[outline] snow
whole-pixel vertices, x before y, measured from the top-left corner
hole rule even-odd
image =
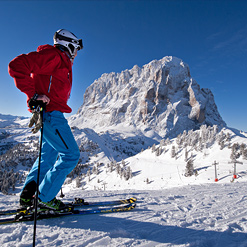
[[[247,134],[226,126],[219,114],[210,89],[202,89],[190,75],[189,67],[179,59],[172,57],[165,57],[160,60],[155,60],[141,68],[137,66],[119,73],[104,74],[89,87],[84,96],[84,104],[79,108],[78,113],[68,119],[81,153],[80,163],[83,167],[78,187],[75,179],[67,178],[63,187],[64,201],[71,201],[77,196],[89,201],[104,201],[137,197],[137,208],[128,212],[100,215],[89,215],[40,220],[37,225],[36,246],[110,246],[115,247],[120,246],[219,247],[247,247],[247,197],[245,192],[247,185],[247,160],[241,155],[237,159],[237,174],[237,178],[233,179],[233,163],[229,163],[231,154],[230,146],[237,143],[247,145]],[[11,149],[13,154],[7,154],[9,159],[16,162],[14,167],[6,163],[5,157],[1,165],[2,171],[7,173],[13,168],[14,172],[26,174],[29,167],[26,161],[37,148],[39,133],[33,136],[27,127],[28,119],[0,114],[0,155]],[[11,246],[26,247],[32,246],[33,238],[33,221],[8,225],[0,225],[0,246],[7,247]],[[16,184],[13,194],[6,195],[0,192],[0,210],[17,208],[22,184]],[[202,121],[206,115],[206,125],[216,124],[225,135],[230,134],[230,141],[225,141],[223,149],[218,143],[220,133],[215,132],[216,127],[201,127],[192,118]],[[187,130],[186,143],[179,145],[176,138],[172,139],[165,146],[159,142],[167,135],[172,138]],[[24,143],[26,148],[24,162],[20,163],[14,144]],[[117,173],[116,161],[124,170],[131,169],[133,178],[126,180]],[[190,177],[186,177],[186,165],[188,159],[193,160],[195,174]],[[99,164],[98,173],[83,177],[86,172]],[[198,136],[208,141],[201,146],[199,139],[194,138]],[[218,163],[216,173],[219,181],[215,183],[215,169],[214,162]],[[174,145],[176,157],[170,157]],[[115,162],[115,166],[110,169],[107,164]],[[197,142],[194,146],[188,142]],[[157,149],[162,153],[157,155]],[[185,161],[186,153],[189,158]],[[194,133],[191,129],[197,129]]]
[[[201,185],[190,185],[159,190],[140,190],[98,191],[83,191],[79,189],[65,190],[66,200],[70,200],[74,197],[84,196],[88,201],[94,201],[124,198],[134,196],[138,198],[137,207],[134,211],[104,215],[96,215],[76,216],[38,221],[36,241],[36,246],[133,246],[180,246],[241,247],[247,246],[247,224],[246,207],[247,197],[245,193],[247,182],[238,182],[225,184],[213,183]],[[33,222],[19,223],[12,225],[2,225],[0,228],[0,245],[4,247],[16,246],[21,247],[32,246]],[[0,208],[7,208],[17,206],[18,196],[6,196],[0,195],[1,199]]]
[[[16,116],[9,115],[5,115],[0,113],[0,128],[6,128],[6,127],[19,125],[26,124],[28,119],[28,118]]]
[[[83,104],[75,115],[70,117],[69,122],[72,126],[81,126],[94,129],[101,127],[108,130],[120,125],[133,126],[137,129],[141,129],[151,127],[157,134],[163,138],[173,138],[185,130],[200,128],[200,124],[215,125],[222,127],[226,126],[219,113],[212,92],[208,89],[200,88],[199,84],[191,77],[189,66],[180,59],[175,57],[168,56],[158,60],[154,60],[140,68],[136,64],[131,70],[125,70],[120,73],[114,73],[104,74],[90,85],[85,92]]]
[[[217,246],[232,247],[247,246],[247,220],[246,211],[247,163],[242,156],[237,160],[244,164],[237,164],[237,179],[233,180],[233,164],[229,163],[231,151],[226,144],[222,151],[216,140],[211,146],[198,151],[188,145],[187,149],[194,162],[194,168],[197,172],[197,176],[185,177],[185,148],[177,146],[175,138],[167,146],[162,146],[163,152],[158,156],[149,147],[137,154],[124,159],[125,168],[132,168],[133,178],[127,180],[121,179],[114,169],[112,173],[105,165],[100,165],[98,175],[91,174],[89,182],[87,177],[80,179],[80,188],[76,188],[76,180],[63,185],[63,193],[67,196],[62,200],[69,201],[76,197],[81,197],[88,201],[101,201],[113,199],[125,199],[133,196],[138,198],[137,207],[133,211],[106,215],[73,216],[64,218],[50,219],[38,221],[37,229],[36,246],[165,246]],[[93,144],[84,143],[84,149],[89,148],[91,165],[100,162],[108,163],[120,154],[112,147],[120,147],[125,148],[134,140],[134,145],[141,149],[142,144],[137,142],[137,137],[141,140],[141,132],[122,126],[121,133],[118,128],[105,132],[98,130],[73,128],[73,132],[79,145],[84,139],[99,144],[95,148]],[[0,225],[0,246],[6,247],[12,246],[25,247],[32,246],[33,222],[8,225]],[[23,184],[17,184],[15,194],[11,195],[5,195],[0,192],[0,210],[18,208],[18,197]],[[17,120],[18,125],[6,129],[10,134],[10,140],[25,140],[30,136],[27,128],[22,125],[22,120]],[[231,137],[231,143],[247,143],[247,139],[244,134],[234,129],[223,129],[225,134],[229,133]],[[214,161],[218,162],[217,169],[218,183],[214,182],[215,177]],[[177,154],[176,158],[171,158],[172,146],[175,146]],[[154,142],[155,136],[150,128],[150,136]],[[19,171],[23,173],[24,167],[19,166]],[[161,147],[156,141],[156,148]],[[121,163],[121,159],[117,160]]]
[[[62,218],[39,220],[37,226],[36,246],[110,246],[114,247],[121,246],[167,246],[186,247],[190,246],[231,247],[247,247],[247,197],[245,192],[247,185],[247,162],[241,156],[238,160],[244,164],[237,164],[237,179],[233,180],[233,164],[229,163],[231,150],[226,147],[221,150],[217,142],[202,151],[193,150],[194,168],[198,172],[197,176],[185,177],[184,148],[179,149],[175,139],[163,148],[163,153],[158,156],[149,148],[124,160],[126,167],[131,167],[134,177],[126,181],[119,176],[115,170],[111,172],[104,166],[100,166],[98,175],[92,174],[89,182],[87,177],[80,181],[81,185],[77,189],[75,181],[63,185],[64,201],[71,201],[76,197],[81,197],[88,201],[107,201],[113,199],[123,199],[135,196],[138,200],[136,209],[128,212],[100,215],[73,216]],[[32,246],[33,236],[33,222],[28,222],[0,226],[0,246],[7,247],[11,246],[26,247]],[[21,184],[16,187],[15,195],[4,195],[0,192],[0,210],[17,208]],[[229,129],[224,129],[224,133],[231,133],[231,143],[243,143],[247,144],[247,140]],[[92,130],[88,129],[83,131],[100,146],[104,144],[99,136]],[[91,158],[92,163],[108,159],[107,154],[107,146],[102,152]],[[213,165],[214,161],[218,162],[217,169],[218,182],[214,182],[215,171]],[[171,149],[174,144],[178,154],[175,158],[171,158]],[[79,138],[85,137],[79,129],[75,129],[74,134]],[[108,136],[110,139],[110,133],[106,132]],[[188,151],[192,153],[189,146]]]

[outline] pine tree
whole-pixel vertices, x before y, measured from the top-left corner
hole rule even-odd
[[[167,138],[165,142],[166,145],[169,145],[171,143],[169,138]]]
[[[110,172],[113,172],[114,168],[114,163],[112,161],[110,164]]]
[[[90,183],[90,178],[91,172],[90,167],[87,172],[88,180]]]
[[[129,179],[128,176],[127,171],[125,170],[123,170],[123,176],[126,181]]]
[[[98,175],[98,166],[93,166],[92,173],[96,175]]]
[[[183,144],[183,145],[187,145],[186,141],[187,137],[187,132],[188,131],[184,130],[182,136],[181,137]]]
[[[194,169],[193,160],[191,159],[187,161],[186,165],[185,176],[188,177],[193,175],[194,173]]]
[[[121,168],[121,167],[119,163],[117,163],[116,168],[117,175],[118,173],[120,176]]]
[[[227,133],[226,138],[226,142],[230,143],[231,139],[230,133]]]
[[[79,188],[80,186],[80,180],[78,175],[76,178],[76,187]]]
[[[96,168],[97,167],[93,166],[92,171],[93,175],[94,174],[96,173]]]
[[[125,160],[122,160],[121,162],[123,167],[125,167],[125,164],[126,166]]]
[[[238,153],[239,147],[240,147],[238,143],[234,143],[232,146],[231,156],[230,154],[230,156],[231,160],[235,160],[239,158],[240,157],[240,153]]]
[[[175,158],[176,157],[176,153],[175,146],[172,146],[171,154],[171,158]]]
[[[223,140],[219,142],[220,150],[223,150],[225,146],[225,141]]]
[[[155,152],[156,157],[157,156],[160,156],[162,152],[162,148],[160,147],[158,147]]]
[[[189,161],[188,160],[188,152],[186,147],[185,149],[185,162]]]
[[[242,156],[243,154],[243,159],[247,160],[247,149],[245,149],[244,148],[243,152]]]
[[[217,125],[214,125],[213,127],[213,131],[214,137],[218,132],[219,130]]]
[[[246,144],[242,143],[240,146],[240,154],[243,155],[244,151],[246,148]]]
[[[203,138],[201,137],[199,137],[198,146],[198,151],[202,151],[203,149]]]
[[[120,166],[120,170],[119,173],[121,180],[124,174],[123,170]]]
[[[163,138],[160,142],[160,146],[163,147],[161,146],[165,146],[165,140]]]
[[[181,133],[177,136],[176,141],[177,145],[180,147],[183,143],[182,138],[182,134]]]
[[[153,154],[156,150],[156,146],[157,145],[153,144],[152,148],[152,152]]]
[[[132,169],[129,167],[128,166],[127,171],[129,178],[130,180],[133,176]]]

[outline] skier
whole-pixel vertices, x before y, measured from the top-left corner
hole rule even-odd
[[[43,133],[42,150],[40,164],[40,180],[39,189],[38,202],[38,206],[56,210],[60,210],[64,208],[66,204],[55,198],[65,180],[67,175],[72,171],[77,164],[80,155],[78,147],[70,128],[63,114],[64,113],[70,113],[71,109],[67,104],[70,95],[72,84],[72,66],[78,50],[83,48],[82,41],[69,31],[64,29],[59,29],[55,34],[53,38],[54,42],[54,46],[50,45],[42,45],[37,48],[37,52],[31,52],[28,54],[22,54],[11,61],[9,65],[9,73],[14,79],[16,87],[27,95],[27,102],[29,107],[29,111],[33,113],[29,126],[30,128],[35,122],[35,127],[31,130],[35,134],[41,127],[41,116],[34,109],[38,109],[45,106],[43,117]],[[20,195],[20,206],[26,206],[33,205],[36,188],[39,158],[38,157],[27,177]]]

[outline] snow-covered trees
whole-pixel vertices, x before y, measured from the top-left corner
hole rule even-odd
[[[156,145],[154,143],[152,147],[152,152],[154,153],[156,150]]]
[[[92,169],[92,173],[96,175],[98,175],[99,172],[98,167],[97,165],[94,165]]]
[[[0,155],[0,163],[2,168],[5,167],[15,167],[20,164],[24,166],[26,166],[31,167],[36,159],[38,155],[38,151],[37,146],[34,148],[29,147],[29,146],[22,143],[19,143],[14,146],[6,152],[4,154]]]
[[[243,159],[247,160],[247,148],[245,148],[242,153],[243,157]]]
[[[175,158],[176,156],[176,151],[175,146],[172,146],[171,153],[171,158]]]
[[[8,194],[9,189],[15,190],[16,183],[24,182],[22,181],[24,180],[23,175],[22,175],[17,171],[15,171],[18,165],[26,166],[27,167],[31,167],[36,159],[38,155],[37,146],[38,148],[37,142],[38,144],[37,140],[30,140],[30,143],[24,144],[25,143],[20,143],[16,145],[15,145],[6,152],[4,154],[0,155],[0,189],[3,193]]]
[[[4,173],[3,171],[0,171],[0,191],[5,194],[8,194],[10,188],[11,189],[14,191],[15,191],[15,189],[16,183],[20,183],[18,182],[22,181],[22,177],[19,172],[14,172],[14,171],[12,168],[8,173],[5,169]]]
[[[218,129],[217,125],[212,127],[210,126],[202,125],[199,130],[195,131],[191,130],[187,131],[184,131],[183,134],[179,134],[175,140],[178,147],[179,148],[183,148],[190,147],[198,151],[202,151],[204,149],[209,147],[214,143]],[[219,138],[220,140],[223,138]]]
[[[115,160],[111,162],[112,163],[107,165],[108,169],[110,169],[110,173],[111,173],[115,170],[117,174],[118,175],[119,175],[122,180],[123,177],[126,181],[132,178],[133,176],[132,171],[129,165],[128,167],[125,160],[123,160],[119,163],[118,161],[118,164]]]
[[[193,160],[191,159],[189,159],[186,164],[186,166],[185,175],[184,173],[185,177],[189,177],[193,175],[194,173],[194,167]]]
[[[162,154],[162,150],[163,151],[161,146],[157,148],[155,152],[156,156],[160,156]]]
[[[243,143],[240,145],[240,155],[242,155],[244,159],[247,159],[247,155],[246,157],[247,153],[247,145]]]
[[[186,147],[185,149],[185,162],[189,161],[188,160],[188,151]]]

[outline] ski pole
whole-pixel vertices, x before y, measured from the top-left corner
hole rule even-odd
[[[34,203],[35,207],[34,218],[34,222],[33,239],[33,247],[35,247],[36,232],[37,218],[37,207],[38,203],[39,187],[40,172],[41,154],[42,149],[43,131],[43,123],[44,113],[44,109],[42,109],[40,113],[41,117],[41,134],[40,141],[39,154],[38,171],[37,177],[36,192],[35,201]]]

